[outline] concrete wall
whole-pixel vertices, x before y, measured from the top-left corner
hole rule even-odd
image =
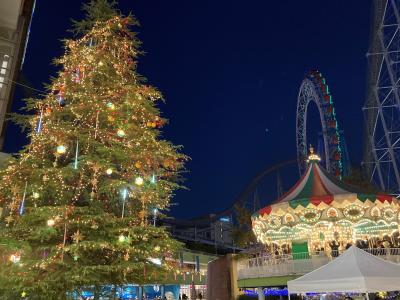
[[[208,264],[207,277],[207,299],[214,300],[236,300],[238,295],[237,278],[237,271],[236,262],[232,254],[228,254],[213,261]]]

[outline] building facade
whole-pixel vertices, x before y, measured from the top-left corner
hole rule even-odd
[[[30,23],[34,9],[35,0],[2,0],[0,3],[0,150],[3,148],[5,135],[5,116],[10,111],[16,82],[20,70],[22,66],[29,34]]]

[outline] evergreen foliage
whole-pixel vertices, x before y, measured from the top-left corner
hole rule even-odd
[[[69,292],[79,293],[85,288],[90,287],[99,292],[104,285],[140,284],[163,281],[167,273],[174,271],[173,257],[180,244],[171,238],[164,228],[151,225],[154,211],[167,211],[174,191],[180,187],[180,176],[186,156],[180,153],[179,148],[162,138],[160,128],[167,122],[161,116],[156,103],[163,98],[157,89],[147,84],[136,70],[140,42],[130,28],[138,22],[131,16],[125,17],[117,13],[114,2],[109,3],[105,0],[96,0],[86,4],[87,20],[75,23],[75,31],[83,34],[79,39],[65,41],[65,55],[55,61],[62,69],[49,85],[49,93],[42,99],[27,99],[26,109],[34,115],[14,115],[14,120],[29,131],[30,142],[8,166],[0,172],[0,206],[4,207],[0,236],[0,294],[3,299],[14,299],[27,296],[31,299],[66,299]],[[99,298],[101,293],[96,292],[94,297]]]

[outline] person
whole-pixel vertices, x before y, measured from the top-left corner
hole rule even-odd
[[[199,293],[198,298],[201,300],[203,299],[202,293]]]
[[[332,257],[336,257],[340,254],[338,252],[339,246],[339,245],[336,240],[334,240],[330,242],[329,245],[331,249],[331,255]]]

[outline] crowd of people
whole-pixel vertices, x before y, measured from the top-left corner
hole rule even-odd
[[[396,237],[386,235],[380,238],[379,237],[361,238],[357,240],[353,243],[353,241],[343,241],[335,239],[330,241],[322,241],[314,242],[307,253],[309,255],[329,255],[333,257],[337,257],[341,253],[350,248],[353,244],[358,247],[376,255],[393,254],[400,255],[400,240]],[[275,243],[271,243],[261,250],[256,256],[270,256],[276,258],[281,258],[292,254],[292,246],[288,243],[279,244]]]

